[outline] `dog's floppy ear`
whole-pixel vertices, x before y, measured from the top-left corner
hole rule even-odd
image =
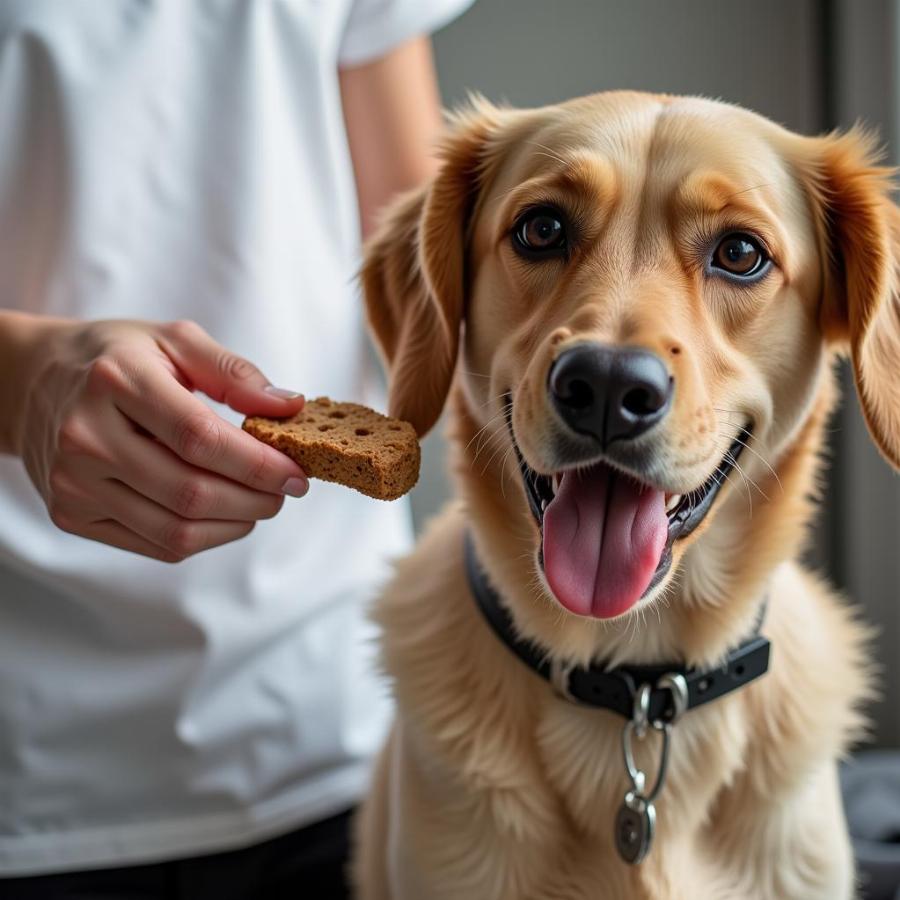
[[[824,291],[821,309],[821,324],[827,339],[849,345],[857,391],[870,433],[886,459],[895,467],[900,469],[900,213],[890,198],[892,170],[878,165],[873,138],[857,128],[849,133],[829,135],[812,141],[812,157],[807,159],[807,171],[817,213],[825,271]]]
[[[391,415],[411,422],[421,437],[433,426],[442,411],[455,368],[464,309],[467,224],[483,173],[488,140],[498,123],[499,111],[482,101],[469,112],[456,117],[440,150],[441,167],[430,183],[398,200],[365,249],[361,278],[369,321],[389,371]]]

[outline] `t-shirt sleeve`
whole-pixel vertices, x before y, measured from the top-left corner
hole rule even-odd
[[[406,41],[421,35],[429,34],[441,28],[459,15],[472,4],[475,0],[352,0],[351,6],[339,50],[338,61],[340,66],[356,66],[375,60]]]

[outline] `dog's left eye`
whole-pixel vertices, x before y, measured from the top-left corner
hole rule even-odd
[[[556,255],[567,250],[567,239],[565,227],[561,213],[552,207],[542,207],[529,210],[522,214],[514,225],[512,233],[514,246],[521,254],[531,257],[549,255]]]
[[[748,234],[727,234],[718,244],[713,252],[710,264],[712,268],[720,270],[739,279],[749,280],[762,274],[768,265],[770,258],[758,240]]]

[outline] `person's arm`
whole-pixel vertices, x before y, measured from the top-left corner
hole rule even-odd
[[[424,36],[405,43],[376,61],[340,71],[340,82],[345,121],[356,180],[363,236],[370,234],[380,212],[397,194],[417,185],[431,175],[435,169],[434,144],[442,125],[439,94],[430,41]]]

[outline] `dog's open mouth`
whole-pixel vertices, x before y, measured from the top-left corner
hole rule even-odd
[[[671,566],[673,543],[693,532],[706,516],[752,434],[750,425],[743,427],[712,474],[703,485],[685,495],[670,495],[601,461],[550,476],[539,475],[527,465],[514,442],[531,509],[541,531],[540,562],[549,585],[558,601],[574,614],[611,619],[626,612],[663,579]]]

